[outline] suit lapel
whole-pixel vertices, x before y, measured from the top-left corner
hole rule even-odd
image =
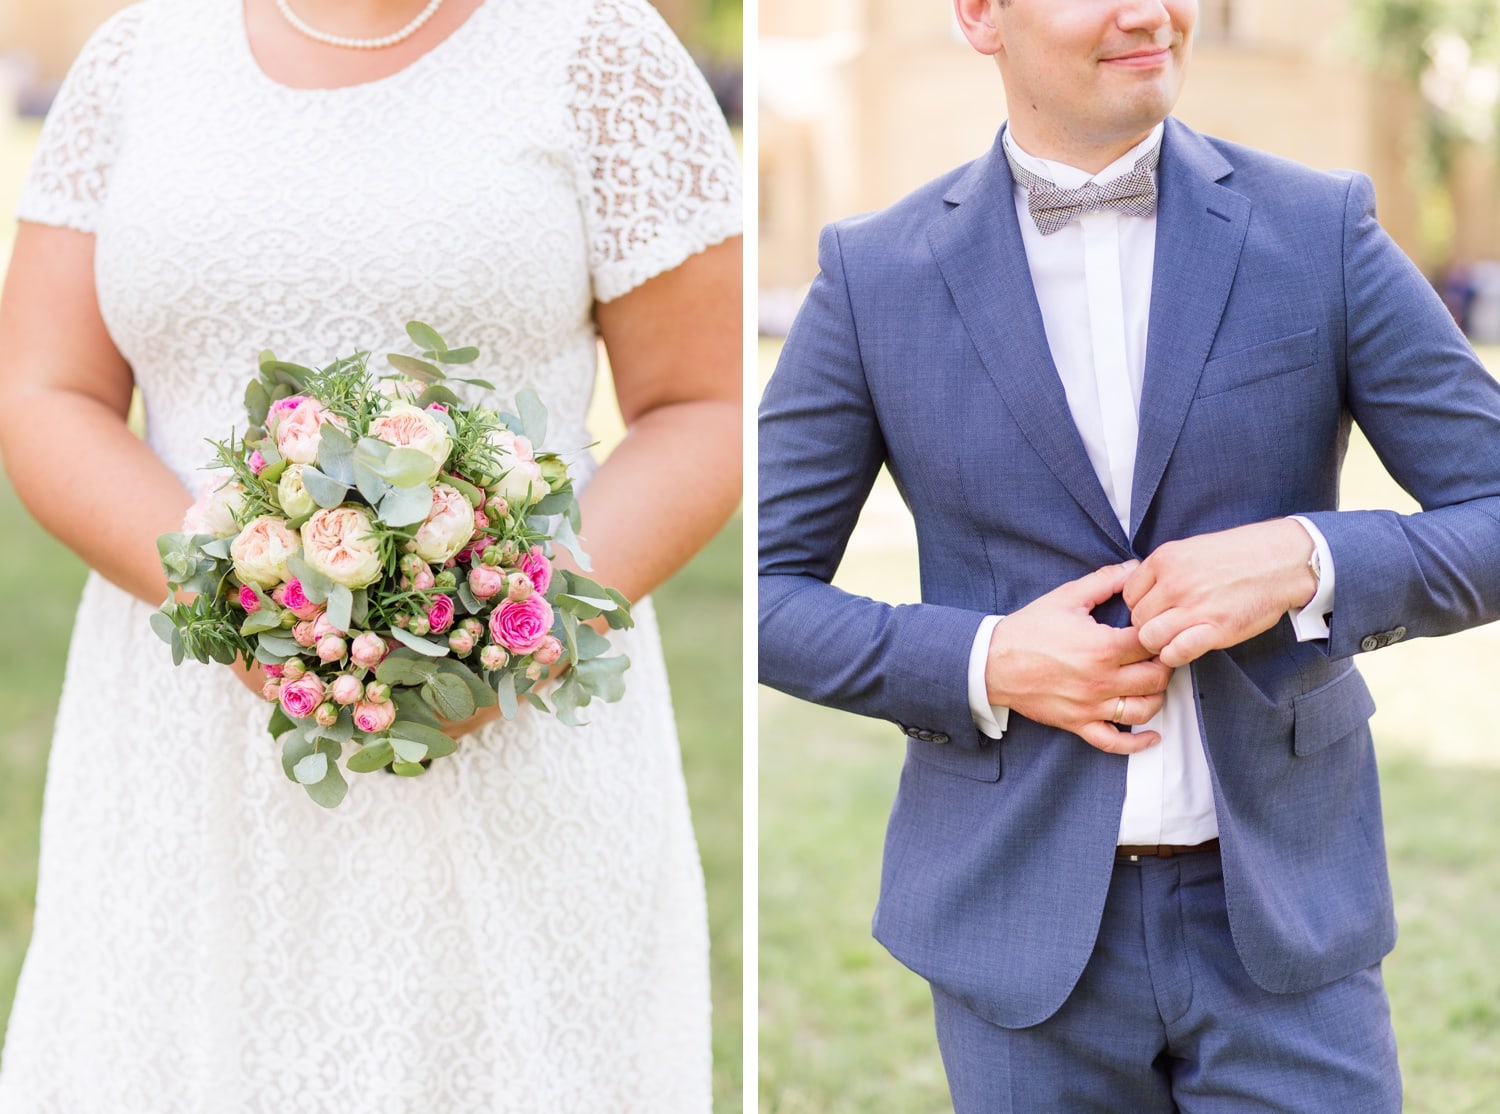
[[[928,242],[960,315],[985,368],[1026,439],[1062,485],[1125,556],[1129,553],[1127,541],[1100,485],[1073,422],[1061,381],[1053,364],[1013,204],[1013,183],[999,139],[992,149],[957,180],[944,199],[956,207],[932,223]]]
[[[1217,184],[1233,168],[1206,140],[1172,118],[1167,120],[1161,161],[1155,256],[1137,451],[1132,487],[1131,536],[1133,540],[1155,495],[1182,428],[1226,304],[1249,223],[1250,203],[1241,195]]]

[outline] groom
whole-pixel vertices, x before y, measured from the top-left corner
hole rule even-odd
[[[766,392],[761,419],[761,679],[805,699],[892,721],[907,737],[907,759],[890,821],[874,932],[896,957],[931,981],[941,1051],[958,1112],[1245,1110],[1398,1112],[1402,1094],[1380,964],[1395,942],[1366,688],[1350,659],[1406,638],[1441,634],[1500,617],[1500,393],[1426,283],[1376,223],[1367,179],[1318,172],[1198,134],[1168,117],[1181,89],[1196,13],[1194,0],[954,0],[966,38],[998,61],[1011,115],[992,151],[880,213],[834,224],[821,238],[821,268]],[[829,584],[875,475],[888,466],[918,528],[923,603],[899,608],[846,594]],[[1353,420],[1423,512],[1337,511],[1338,475]]]

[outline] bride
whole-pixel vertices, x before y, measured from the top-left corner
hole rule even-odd
[[[113,16],[84,47],[49,117],[26,191],[0,313],[0,447],[17,491],[38,520],[92,567],[79,610],[49,765],[35,924],[0,1068],[2,1114],[288,1111],[704,1112],[710,1107],[706,928],[702,888],[654,619],[646,595],[714,535],[739,498],[740,205],[737,161],[727,131],[691,61],[643,0],[145,0]],[[585,537],[598,577],[636,599],[637,629],[614,635],[632,662],[624,701],[591,708],[591,726],[570,729],[540,714],[465,722],[459,751],[422,778],[360,777],[340,810],[322,811],[282,774],[255,676],[230,667],[174,666],[147,621],[166,593],[154,538],[178,527],[201,482],[206,445],[241,417],[239,397],[262,347],[310,364],[362,347],[399,351],[411,317],[482,351],[497,406],[535,386],[551,410],[550,448],[582,448],[599,338],[607,349],[627,434],[582,493]],[[133,387],[145,400],[145,441],[125,426]]]

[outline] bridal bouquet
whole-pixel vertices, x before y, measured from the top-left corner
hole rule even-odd
[[[628,661],[585,622],[603,615],[612,629],[630,626],[629,602],[619,592],[552,564],[552,545],[567,547],[581,568],[590,567],[578,544],[579,510],[565,463],[556,453],[541,451],[548,415],[534,391],[518,392],[515,415],[462,404],[450,382],[494,389],[482,379],[450,379],[440,367],[471,363],[480,355],[474,347],[450,349],[431,327],[414,321],[406,327],[422,356],[389,355],[397,374],[377,381],[362,351],[317,371],[264,354],[244,396],[249,428],[219,443],[209,468],[219,470],[178,533],[163,535],[157,544],[173,595],[152,618],[152,627],[171,647],[174,660],[264,665],[271,734],[281,742],[284,771],[321,806],[336,807],[348,791],[342,770],[417,776],[457,747],[441,727],[497,705],[507,719],[517,714],[522,700],[575,726],[590,699],[619,700]],[[537,686],[561,673],[547,705]]]

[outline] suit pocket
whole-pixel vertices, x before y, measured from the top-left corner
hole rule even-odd
[[[1294,698],[1293,750],[1298,757],[1309,756],[1348,736],[1366,724],[1375,710],[1375,703],[1363,679],[1352,665],[1346,671],[1330,681]]]
[[[993,742],[980,748],[963,748],[951,743],[937,744],[908,738],[908,760],[915,760],[943,771],[979,781],[994,782],[999,780],[1001,769],[1000,742]]]
[[[1212,358],[1205,365],[1197,393],[1198,398],[1206,398],[1308,368],[1316,359],[1318,330],[1314,328],[1225,355]]]

